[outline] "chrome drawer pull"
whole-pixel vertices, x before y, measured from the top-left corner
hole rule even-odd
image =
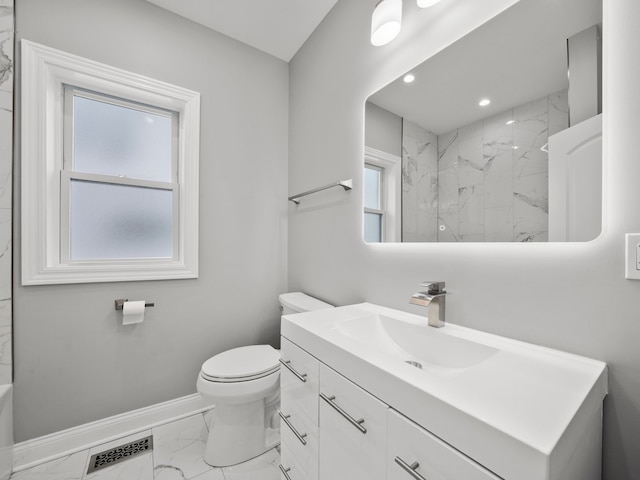
[[[429,480],[415,470],[419,467],[419,463],[417,461],[410,465],[402,459],[400,457],[396,456],[394,460],[399,466],[416,480]]]
[[[278,411],[278,413],[281,418],[294,434],[303,445],[306,445],[306,442],[304,438],[308,435],[306,433],[300,434],[289,421],[290,415],[286,415],[284,414],[280,411]]]
[[[320,393],[320,397],[339,413],[361,432],[361,433],[366,434],[367,430],[362,424],[365,420],[362,418],[358,420],[355,419],[346,412],[339,406],[334,402],[335,396],[328,397],[324,393]]]
[[[279,362],[284,366],[300,380],[300,381],[305,382],[307,381],[306,377],[308,377],[306,373],[301,374],[294,369],[290,364],[290,360],[286,360],[279,359]]]
[[[291,478],[288,474],[288,472],[292,469],[290,468],[286,468],[281,464],[280,463],[279,467],[282,473],[285,477],[287,480],[291,480]]]

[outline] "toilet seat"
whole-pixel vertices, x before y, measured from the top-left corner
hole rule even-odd
[[[246,382],[262,378],[271,374],[279,370],[280,352],[269,345],[253,345],[236,348],[226,351],[214,356],[208,360],[202,365],[201,376],[205,380],[213,382],[228,383]]]

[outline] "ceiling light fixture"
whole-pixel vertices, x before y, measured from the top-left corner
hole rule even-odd
[[[403,81],[406,83],[411,83],[415,81],[415,75],[410,73],[403,77]]]
[[[402,5],[402,0],[380,0],[377,4],[372,15],[371,38],[371,43],[375,46],[381,46],[386,44],[393,40],[399,33],[401,29]]]
[[[492,102],[489,99],[485,98],[486,99],[481,99],[478,104],[478,105],[482,107],[487,106]]]
[[[515,120],[508,120],[506,123],[506,125],[511,125],[515,123]]]
[[[419,8],[427,8],[439,3],[440,0],[417,0],[417,4]]]

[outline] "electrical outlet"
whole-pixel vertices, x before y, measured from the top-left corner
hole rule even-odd
[[[625,238],[626,242],[626,251],[625,274],[625,278],[630,279],[635,279],[640,280],[640,234],[626,234]]]

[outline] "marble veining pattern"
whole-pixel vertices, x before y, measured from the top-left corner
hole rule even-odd
[[[549,136],[568,128],[568,93],[564,90],[495,115],[483,120],[437,136],[416,124],[403,119],[402,158],[402,233],[404,242],[445,241],[463,242],[486,241],[502,242],[525,241],[546,241],[548,237],[548,155],[546,149]]]
[[[0,0],[0,384],[12,383],[12,339],[11,284],[12,273],[11,268],[12,246],[11,240],[12,224],[12,193],[11,189],[12,179],[13,135],[13,99],[14,37],[14,0]]]
[[[208,432],[205,419],[211,419],[211,411],[198,414],[93,447],[89,449],[14,473],[9,480],[197,480],[280,480],[279,468],[280,456],[277,449],[273,449],[258,457],[242,464],[230,467],[216,468],[207,465],[203,460],[206,437]],[[86,474],[91,455],[125,443],[145,437],[151,434],[154,439],[154,447],[152,452],[142,454],[117,464]]]
[[[403,119],[402,158],[402,237],[404,242],[414,242],[437,241],[437,208],[438,194],[437,149],[437,136],[413,123]]]
[[[546,151],[548,136],[568,128],[568,96],[565,90],[514,108],[475,123],[438,136],[438,191],[437,200],[438,222],[438,241],[484,241],[505,242],[546,241],[548,237],[548,155]]]

